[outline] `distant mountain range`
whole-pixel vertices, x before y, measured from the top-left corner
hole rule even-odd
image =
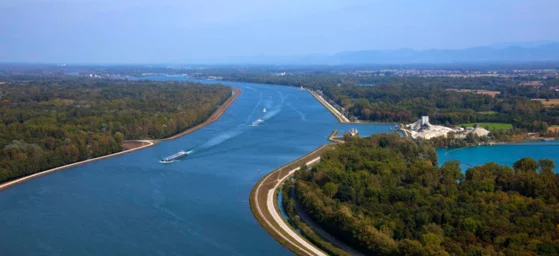
[[[422,63],[426,64],[435,63],[494,63],[559,61],[559,43],[555,42],[540,43],[506,44],[460,49],[441,49],[419,50],[408,49],[388,50],[348,51],[338,53],[331,55],[317,55],[286,57],[275,57],[267,56],[253,57],[231,58],[218,62],[225,63],[254,64],[305,64],[328,65],[367,64],[413,64]]]

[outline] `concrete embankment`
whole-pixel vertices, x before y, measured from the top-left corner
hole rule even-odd
[[[142,142],[143,146],[138,147],[131,149],[107,155],[86,160],[66,165],[54,168],[23,177],[18,179],[3,183],[0,187],[0,190],[2,190],[15,185],[43,175],[49,174],[58,171],[68,168],[74,167],[83,164],[89,163],[95,161],[104,159],[124,154],[138,150],[155,145],[155,142],[148,140],[138,140],[138,142]]]
[[[343,141],[343,138],[338,136],[339,132],[339,130],[334,130],[327,139],[332,142],[337,143],[345,143],[345,141]]]
[[[338,121],[340,123],[353,123],[339,111],[329,103],[321,96],[311,90],[307,90],[310,94],[314,96],[327,110],[331,112]]]
[[[242,90],[235,88],[233,88],[233,92],[232,96],[227,99],[207,120],[200,124],[187,130],[173,136],[166,138],[158,140],[160,141],[171,140],[184,136],[200,129],[218,120],[242,93]]]
[[[265,176],[256,184],[251,192],[249,199],[252,213],[263,228],[282,244],[299,255],[327,255],[296,232],[285,220],[281,215],[276,199],[278,188],[286,179],[290,177],[304,164],[310,166],[318,163],[322,154],[333,147],[335,145],[325,145],[318,148],[312,152],[271,172]]]
[[[158,141],[171,140],[184,136],[202,128],[218,120],[234,102],[239,97],[242,92],[241,89],[233,88],[233,94],[205,121],[202,123],[185,131],[170,137],[158,140],[132,140],[130,144],[135,144],[135,146],[129,149],[107,155],[73,163],[50,169],[33,174],[0,184],[0,190],[2,190],[15,185],[43,175],[49,174],[51,173],[91,162],[125,154],[128,153],[146,148],[157,144]]]
[[[304,236],[295,231],[293,227],[282,217],[279,207],[277,198],[278,188],[282,185],[285,180],[293,176],[296,171],[304,164],[311,166],[319,163],[320,157],[325,151],[333,149],[335,145],[329,144],[320,147],[308,154],[269,173],[260,180],[254,187],[250,195],[250,204],[253,214],[262,227],[269,233],[279,242],[294,252],[299,255],[328,255],[311,242],[307,240]],[[316,225],[310,218],[302,218],[303,221],[329,243],[330,243],[353,255],[363,255],[348,246],[334,238]],[[345,143],[338,136],[339,131],[335,130],[328,136],[328,140],[335,143]],[[305,214],[299,205],[297,205],[297,212],[300,214]],[[306,215],[299,217],[305,217]]]

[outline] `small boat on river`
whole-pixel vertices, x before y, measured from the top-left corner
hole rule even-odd
[[[261,119],[257,119],[257,120],[253,122],[250,126],[254,127],[259,125],[263,122],[265,121]]]
[[[160,163],[171,163],[177,160],[183,159],[184,158],[188,156],[188,152],[182,150],[170,156],[166,157],[161,160],[160,159]]]

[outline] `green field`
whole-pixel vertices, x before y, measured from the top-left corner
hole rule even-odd
[[[494,111],[486,111],[484,112],[478,112],[476,113],[488,115],[494,115],[498,113]]]
[[[489,128],[489,130],[501,130],[510,129],[512,128],[512,124],[506,123],[477,123],[480,127],[485,128],[486,128],[487,125]],[[457,126],[475,127],[474,126],[476,123],[469,123],[467,124],[461,124]]]

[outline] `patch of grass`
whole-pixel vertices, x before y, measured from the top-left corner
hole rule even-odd
[[[484,128],[489,127],[489,130],[503,130],[510,129],[512,128],[512,124],[506,123],[478,123],[476,124],[480,127]],[[457,126],[475,127],[474,126],[476,123],[469,123],[467,124],[461,124]]]
[[[480,114],[491,115],[495,115],[498,113],[494,111],[486,111],[484,112],[477,112]]]

